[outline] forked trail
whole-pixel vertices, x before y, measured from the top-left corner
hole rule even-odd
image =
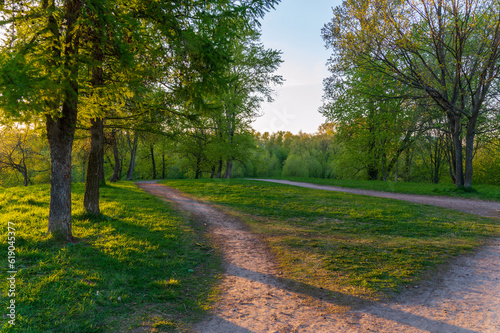
[[[148,192],[173,203],[181,210],[189,213],[209,226],[210,232],[221,246],[225,263],[225,274],[221,285],[222,291],[211,316],[193,328],[194,332],[234,333],[239,332],[462,332],[500,332],[500,239],[495,240],[472,255],[455,260],[444,272],[439,273],[430,281],[422,284],[419,288],[406,291],[393,301],[384,303],[366,301],[353,296],[331,292],[295,283],[282,278],[273,258],[260,238],[249,231],[241,221],[205,203],[186,197],[174,189],[151,182],[137,182],[138,186]]]

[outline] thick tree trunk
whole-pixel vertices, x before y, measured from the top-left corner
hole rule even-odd
[[[84,207],[87,213],[94,215],[100,215],[99,202],[99,191],[101,168],[101,160],[103,157],[103,146],[104,142],[103,127],[103,122],[101,118],[91,119],[91,144],[88,161],[87,168],[84,199]]]
[[[233,162],[230,158],[226,163],[226,169],[224,173],[223,178],[228,178],[228,179],[232,177],[232,172]]]
[[[63,117],[55,119],[47,115],[46,126],[51,156],[51,177],[50,206],[48,226],[48,232],[58,239],[63,239],[69,241],[73,241],[71,218],[71,155],[77,116],[77,105],[76,98],[73,102],[65,101],[63,108]]]
[[[129,167],[127,173],[127,180],[132,180],[133,176],[133,171],[134,173],[136,155],[138,144],[138,134],[136,133],[134,134],[133,145],[130,141],[130,137],[128,137],[128,142],[130,150],[130,160]]]

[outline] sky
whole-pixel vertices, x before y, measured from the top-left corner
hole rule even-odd
[[[281,50],[283,63],[277,73],[283,76],[285,80],[284,84],[275,88],[276,94],[274,103],[263,103],[261,110],[262,116],[256,119],[252,126],[256,131],[263,132],[289,131],[296,134],[300,131],[307,133],[315,133],[320,125],[327,120],[317,110],[322,105],[323,85],[323,79],[329,76],[326,63],[332,51],[325,48],[325,44],[321,36],[321,28],[332,19],[332,8],[341,4],[341,0],[282,0],[275,10],[266,14],[262,22],[262,40],[264,47]]]

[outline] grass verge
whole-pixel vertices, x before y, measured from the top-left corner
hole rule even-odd
[[[263,235],[277,257],[286,278],[317,288],[375,299],[391,295],[408,285],[416,283],[423,273],[439,264],[447,262],[451,257],[473,249],[486,241],[488,236],[500,236],[500,226],[498,221],[474,216],[441,208],[419,205],[396,200],[385,199],[246,180],[184,180],[163,182],[168,185],[195,196],[223,206],[247,221],[255,232]]]
[[[367,180],[342,180],[315,178],[293,177],[288,177],[284,178],[273,178],[294,181],[311,183],[321,185],[326,185],[350,188],[354,188],[389,192],[415,194],[437,196],[449,196],[496,201],[500,201],[500,186],[490,185],[474,185],[472,189],[458,189],[452,184],[441,184],[420,183],[387,181]]]
[[[91,218],[83,213],[82,203],[84,187],[79,184],[73,186],[73,233],[78,240],[72,244],[56,242],[46,236],[49,202],[49,186],[35,186],[0,189],[0,218],[3,234],[7,236],[7,223],[15,223],[16,293],[14,298],[8,296],[8,287],[5,268],[0,278],[2,282],[1,304],[5,305],[15,298],[16,310],[15,326],[9,325],[3,313],[2,332],[122,332],[145,329],[149,332],[183,331],[189,324],[203,315],[213,294],[213,287],[220,272],[220,261],[202,236],[202,228],[173,210],[162,201],[143,192],[132,183],[121,182],[101,189],[101,217]],[[2,248],[7,259],[7,238],[2,236]]]

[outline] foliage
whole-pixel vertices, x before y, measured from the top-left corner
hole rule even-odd
[[[174,328],[181,328],[202,315],[209,305],[216,276],[220,270],[220,264],[211,247],[202,236],[204,230],[201,226],[186,219],[161,200],[146,194],[130,183],[118,183],[102,189],[102,215],[92,218],[84,214],[80,203],[83,198],[83,185],[73,186],[74,224],[74,233],[77,238],[74,243],[59,243],[47,237],[45,224],[49,205],[48,186],[32,186],[28,189],[17,187],[0,191],[0,219],[3,229],[7,230],[7,222],[15,223],[16,243],[16,326],[9,326],[5,320],[2,332],[121,332],[139,329],[148,329],[163,322]],[[1,303],[6,305],[7,290],[2,287]],[[5,237],[2,241],[2,248],[7,246]],[[6,279],[5,270],[1,273],[2,279]]]
[[[457,187],[463,186],[470,187],[472,183],[474,146],[474,140],[481,123],[493,118],[497,109],[495,93],[498,85],[500,56],[498,40],[500,32],[500,20],[497,15],[500,4],[497,0],[481,1],[477,0],[461,1],[449,0],[436,2],[426,0],[412,1],[355,1],[348,0],[334,10],[333,20],[323,28],[323,37],[334,53],[330,61],[330,68],[337,77],[356,68],[369,72],[380,73],[387,80],[405,87],[408,91],[399,98],[430,99],[440,112],[440,117],[446,121],[446,128],[451,138],[453,179]]]

